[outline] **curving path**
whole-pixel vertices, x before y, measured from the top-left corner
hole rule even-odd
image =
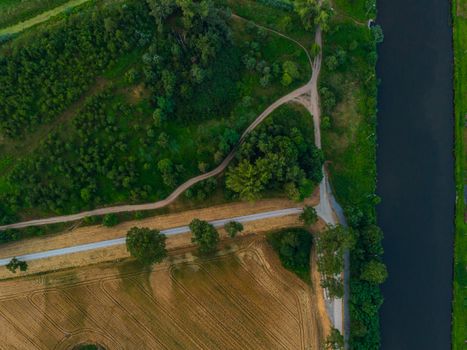
[[[320,121],[321,115],[318,88],[318,80],[321,68],[322,56],[321,50],[313,60],[304,46],[294,39],[272,29],[256,24],[256,26],[272,32],[293,42],[299,46],[305,51],[312,69],[311,79],[303,86],[278,99],[263,111],[243,133],[238,143],[221,163],[213,170],[190,179],[182,184],[163,200],[156,202],[143,204],[114,206],[81,212],[76,214],[33,220],[0,226],[0,230],[19,228],[75,221],[88,217],[115,213],[141,211],[162,208],[173,202],[185,191],[193,185],[223,172],[235,156],[238,149],[252,131],[259,125],[276,109],[286,103],[293,101],[303,104],[313,117],[315,145],[321,149]],[[333,196],[331,191],[326,172],[323,165],[323,178],[320,184],[320,202],[315,208],[318,214],[327,224],[334,225],[340,222],[345,225],[345,219],[342,210]],[[349,333],[348,300],[349,257],[346,251],[345,258],[344,278],[345,294],[344,299],[328,299],[329,313],[336,328],[344,335],[346,342],[346,349]],[[41,252],[19,257],[23,260],[32,260],[47,257],[67,254],[110,246],[124,243],[124,238]],[[264,218],[300,213],[300,208],[290,208],[279,211],[257,214],[244,217],[232,218],[238,221],[245,222]],[[321,30],[318,26],[315,35],[315,43],[322,47],[322,37]],[[163,233],[172,234],[187,232],[185,227],[168,230]],[[8,263],[10,259],[0,259],[0,266]],[[227,220],[218,220],[215,225],[222,225]],[[234,14],[232,17],[241,20],[246,20]]]
[[[288,102],[295,100],[301,96],[309,94],[310,98],[309,103],[303,103],[313,114],[315,126],[315,141],[318,147],[321,148],[319,124],[319,99],[317,89],[317,84],[321,63],[321,53],[313,61],[305,48],[297,41],[281,33],[263,26],[257,25],[258,26],[292,41],[297,44],[306,52],[312,71],[312,76],[307,84],[278,99],[261,113],[249,127],[242,134],[238,143],[221,163],[214,169],[206,173],[197,176],[188,180],[173,191],[166,199],[155,202],[143,204],[115,206],[95,209],[74,214],[33,220],[0,226],[0,230],[23,228],[31,226],[38,226],[50,224],[76,221],[87,217],[104,215],[114,213],[131,212],[158,209],[167,206],[176,200],[182,193],[195,184],[214,176],[221,174],[235,156],[240,145],[245,141],[246,137],[276,109],[280,106]],[[316,41],[321,46],[321,31],[318,29],[316,33]],[[234,18],[243,19],[235,15]]]

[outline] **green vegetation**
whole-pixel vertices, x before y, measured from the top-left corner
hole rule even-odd
[[[306,205],[303,209],[303,211],[299,218],[303,222],[305,226],[311,226],[314,224],[318,221],[318,216],[316,211],[313,207]]]
[[[216,0],[216,2],[224,6],[228,6],[237,15],[243,17],[257,24],[280,32],[286,34],[302,43],[306,48],[313,42],[314,38],[313,33],[305,29],[302,25],[299,16],[294,12],[292,7],[285,9],[278,6],[268,6],[270,1],[266,0],[257,1],[253,0]]]
[[[454,29],[453,33],[455,66],[454,78],[455,108],[455,157],[456,193],[457,191],[455,224],[456,230],[455,239],[454,262],[453,320],[452,333],[453,338],[452,342],[454,350],[460,350],[465,348],[465,342],[467,338],[467,306],[466,302],[467,298],[467,225],[465,221],[465,187],[467,183],[467,160],[465,146],[467,143],[467,131],[465,126],[467,111],[467,0],[456,0],[452,2],[453,10],[453,23]]]
[[[210,254],[216,251],[219,240],[219,235],[217,231],[214,226],[206,221],[201,220],[197,219],[193,219],[190,224],[189,227],[192,233],[192,241],[198,245],[198,252],[203,255]]]
[[[111,227],[117,225],[118,223],[118,217],[114,214],[108,214],[104,216],[102,220],[102,225],[107,227]]]
[[[299,277],[307,283],[311,283],[310,272],[310,257],[312,242],[312,236],[307,230],[300,228],[289,228],[270,233],[267,235],[267,239],[271,246],[277,253],[283,266],[287,269],[295,273]]]
[[[230,221],[224,225],[224,229],[225,229],[229,236],[229,237],[234,238],[239,232],[243,231],[244,228],[242,224],[238,222],[234,221]]]
[[[383,300],[378,284],[386,278],[386,270],[381,260],[382,248],[381,243],[382,233],[376,226],[375,206],[380,200],[375,194],[376,178],[376,105],[377,85],[375,67],[377,58],[376,44],[384,39],[379,27],[367,29],[367,19],[375,17],[374,1],[354,0],[356,1],[338,0],[334,4],[335,14],[329,30],[324,39],[323,54],[323,64],[320,83],[320,91],[324,124],[322,137],[325,159],[329,161],[330,180],[339,203],[343,206],[347,220],[355,238],[355,245],[350,254],[350,308],[351,326],[350,347],[357,349],[374,349],[380,347],[379,310]]]
[[[345,18],[349,18],[355,21],[365,24],[368,19],[374,19],[376,16],[376,0],[333,0],[339,10],[339,15]]]
[[[2,28],[24,21],[41,13],[59,6],[70,1],[71,0],[2,0],[0,3],[0,28]]]
[[[167,251],[165,247],[166,236],[157,230],[152,230],[148,228],[143,228],[133,227],[127,232],[126,241],[127,250],[130,252],[131,256],[135,258],[144,265],[149,265],[161,262],[167,255]]]
[[[338,329],[332,328],[331,332],[328,336],[326,340],[326,349],[333,350],[343,350],[344,348],[344,338],[340,333]]]
[[[11,259],[11,260],[6,266],[7,269],[13,273],[16,273],[16,271],[18,268],[23,272],[27,270],[28,266],[28,265],[25,261],[21,261],[15,257]]]
[[[11,136],[0,138],[1,166],[5,168],[0,177],[0,221],[6,223],[27,217],[71,213],[112,203],[152,201],[164,198],[180,183],[219,164],[237,141],[240,134],[251,121],[273,101],[306,81],[310,73],[305,52],[293,42],[239,19],[227,19],[224,13],[210,6],[207,12],[199,5],[178,11],[173,3],[166,17],[152,18],[144,3],[136,5],[130,0],[123,7],[108,1],[95,8],[88,5],[79,12],[53,19],[38,28],[38,33],[25,33],[4,46],[0,58],[10,83],[3,93],[12,95],[4,100],[4,107],[13,117],[4,120],[4,132]],[[185,195],[190,201],[204,201],[216,191],[217,181],[213,178],[187,191]],[[26,100],[14,98],[21,91],[10,75],[13,62],[24,74],[25,79],[31,79],[21,94]],[[69,52],[57,46],[64,40],[69,48],[77,50],[76,65],[59,66]],[[40,80],[28,72],[31,68],[35,72],[48,72],[48,88],[43,90],[31,87]],[[35,63],[25,52],[45,53],[61,52],[52,58]],[[125,26],[124,36],[117,25],[127,11],[133,15],[135,24]],[[86,66],[87,74],[61,82],[59,76],[74,76],[79,67]],[[283,86],[284,66],[288,75],[291,68],[293,77],[289,86]],[[153,38],[149,24],[156,19],[157,35]],[[109,45],[123,47],[118,50],[108,50]],[[150,7],[165,6],[157,2],[151,2]],[[125,42],[136,35],[131,44]],[[35,39],[43,32],[48,34]]]
[[[325,287],[331,297],[342,298],[344,294],[344,289],[342,277],[342,274],[344,266],[344,252],[349,249],[353,248],[355,244],[354,238],[351,231],[342,226],[329,227],[327,230],[316,235],[316,242],[318,258],[318,269],[321,274],[321,284],[324,289]]]
[[[313,134],[312,119],[303,107],[285,105],[276,110],[259,128],[250,134],[240,148],[236,158],[237,162],[229,167],[226,174],[226,188],[242,199],[253,200],[263,197],[265,193],[273,191],[285,192],[289,198],[299,201],[310,195],[314,185],[319,183],[322,177],[321,168],[323,161],[322,152],[314,146],[313,139],[309,136]]]
[[[329,30],[329,21],[332,15],[332,10],[330,2],[327,0],[323,0],[319,1],[315,0],[295,0],[294,4],[295,10],[301,19],[303,24],[304,28],[310,31],[317,26],[321,26],[320,27],[324,33]]]
[[[0,133],[9,137],[17,137],[43,123],[52,121],[88,88],[98,73],[121,54],[135,48],[135,44],[143,47],[151,37],[150,18],[147,13],[149,9],[143,4],[128,1],[128,7],[103,7],[96,10],[88,9],[82,11],[95,14],[94,20],[90,21],[88,17],[75,15],[66,17],[59,26],[49,26],[44,29],[29,33],[25,41],[19,40],[5,45],[0,56],[0,122]],[[69,79],[63,79],[63,77],[74,77]]]

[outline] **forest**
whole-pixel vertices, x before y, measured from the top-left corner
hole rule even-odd
[[[66,16],[59,26],[48,26],[45,30],[32,33],[26,38],[21,38],[1,46],[0,65],[0,133],[9,137],[18,137],[42,123],[50,122],[88,88],[98,73],[121,54],[138,46],[145,46],[151,38],[151,26],[145,3],[130,2],[124,7],[109,6],[93,11],[92,16],[84,18],[87,12]]]
[[[122,2],[106,1],[97,8],[85,6],[79,11],[72,11],[33,32],[27,32],[0,46],[4,82],[9,88],[1,91],[2,122],[0,144],[0,200],[0,222],[8,223],[22,218],[71,213],[115,203],[133,203],[153,201],[164,198],[181,183],[218,165],[237,142],[244,129],[271,102],[306,81],[309,71],[305,52],[293,42],[268,32],[245,20],[230,18],[230,12],[205,1],[197,3],[150,1],[146,4],[131,0]],[[311,191],[305,177],[312,181],[310,164],[302,164],[304,169],[284,178],[271,179],[264,190],[288,191],[290,197],[298,198],[298,191]],[[218,180],[212,179],[196,185],[183,196],[190,201],[205,201],[217,189]],[[297,155],[312,149],[310,145],[294,145]],[[228,200],[236,197],[235,191],[229,191]]]

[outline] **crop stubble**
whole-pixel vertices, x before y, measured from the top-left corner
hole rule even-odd
[[[96,342],[109,349],[300,349],[317,348],[322,340],[322,322],[317,315],[313,289],[283,268],[262,237],[257,236],[244,239],[231,245],[213,258],[200,260],[188,252],[181,256],[171,256],[168,262],[149,269],[142,267],[131,261],[99,265],[0,282],[0,348],[37,349],[70,349],[73,345],[85,342]]]

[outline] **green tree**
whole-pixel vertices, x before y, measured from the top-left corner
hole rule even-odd
[[[371,27],[372,32],[375,43],[382,43],[384,40],[384,36],[383,31],[380,25],[375,25]]]
[[[267,169],[251,164],[248,160],[244,159],[235,167],[229,168],[226,177],[226,187],[239,194],[242,199],[251,201],[259,198],[262,191],[269,180],[270,180],[271,174]]]
[[[313,58],[317,57],[319,54],[321,50],[321,48],[319,44],[317,43],[313,43],[310,52],[311,50],[311,54]]]
[[[170,188],[173,188],[176,184],[176,174],[173,163],[170,159],[165,158],[165,159],[160,160],[157,165],[158,168],[162,175],[163,181],[166,186]]]
[[[103,226],[110,227],[114,226],[118,224],[118,217],[114,214],[107,214],[103,217],[102,224]]]
[[[287,73],[284,72],[282,78],[281,82],[283,86],[288,86],[293,82],[293,78]]]
[[[375,260],[371,260],[363,266],[361,275],[361,279],[367,281],[371,283],[380,284],[384,282],[387,278],[388,274],[387,269],[384,263]]]
[[[334,56],[328,56],[325,61],[326,67],[327,67],[329,71],[334,71],[337,67],[339,63],[338,62],[337,58]]]
[[[28,266],[28,264],[24,261],[22,261],[18,259],[15,257],[14,256],[6,266],[7,269],[13,273],[16,273],[17,268],[18,268],[23,272],[27,270]]]
[[[306,205],[303,209],[303,211],[299,217],[302,222],[307,226],[311,226],[317,222],[318,218],[318,216],[316,210],[311,206]]]
[[[298,67],[296,63],[292,61],[285,61],[282,66],[283,72],[289,74],[292,79],[296,79],[300,77],[300,75]]]
[[[315,23],[315,19],[318,14],[319,10],[319,3],[315,0],[294,0],[294,8],[301,20],[303,25],[306,30],[313,30]]]
[[[330,350],[343,350],[344,348],[344,338],[340,333],[338,329],[332,328],[331,332],[328,336],[326,340],[326,348]]]
[[[127,232],[126,241],[127,250],[129,251],[132,256],[142,263],[148,265],[160,262],[167,256],[166,243],[166,236],[157,230],[152,230],[148,228],[143,228],[133,227]]]
[[[330,227],[325,231],[318,234],[317,237],[317,249],[319,258],[318,261],[318,267],[320,271],[326,275],[336,275],[341,273],[343,269],[344,259],[344,251],[352,248],[354,244],[354,239],[350,230],[340,225]]]
[[[224,228],[228,234],[231,238],[235,237],[239,232],[243,231],[244,227],[243,226],[240,222],[232,221],[230,221],[224,225]]]
[[[219,239],[219,235],[217,231],[214,226],[205,221],[197,219],[193,219],[190,224],[189,227],[192,233],[192,241],[198,245],[198,249],[199,253],[204,254],[208,254],[213,252],[216,250]]]
[[[344,287],[342,279],[340,275],[323,275],[320,285],[327,290],[328,294],[331,298],[342,298],[344,294]]]
[[[312,241],[312,237],[309,232],[303,229],[298,228],[296,229],[286,229],[281,231],[270,233],[268,236],[268,241],[278,254],[281,261],[284,266],[297,274],[301,278],[309,282],[310,256]]]
[[[320,6],[319,5],[319,10],[314,20],[315,24],[321,28],[323,32],[325,32],[329,30],[329,25],[330,19],[332,15],[332,8],[328,0],[322,0]]]

